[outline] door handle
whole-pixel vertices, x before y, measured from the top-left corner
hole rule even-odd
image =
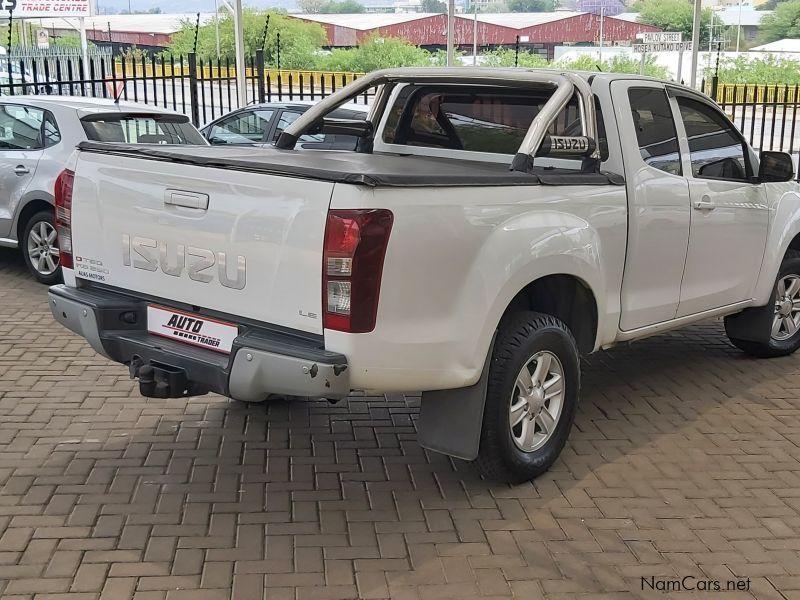
[[[716,204],[712,201],[710,197],[705,195],[698,201],[694,202],[694,208],[697,210],[708,210],[708,211],[716,209]]]
[[[22,175],[29,174],[31,170],[23,165],[18,165],[14,170],[15,174],[20,176]]]
[[[209,205],[209,195],[195,192],[176,190],[171,190],[167,189],[165,193],[165,197],[164,201],[166,205],[176,206],[198,210],[207,210]]]

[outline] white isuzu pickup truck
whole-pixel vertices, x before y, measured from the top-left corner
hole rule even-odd
[[[511,482],[530,480],[551,466],[568,438],[579,397],[580,355],[721,315],[732,343],[755,357],[790,355],[800,344],[800,193],[790,156],[773,151],[756,155],[721,110],[707,97],[679,85],[632,75],[462,68],[391,70],[372,73],[317,104],[284,131],[274,149],[144,146],[83,142],[57,183],[56,202],[65,284],[49,289],[54,318],[86,339],[97,352],[129,367],[144,396],[166,398],[215,392],[245,402],[263,401],[273,394],[339,399],[353,392],[423,392],[418,427],[422,446],[475,462],[487,476]],[[360,138],[354,152],[294,150],[299,139],[321,133],[344,133]],[[332,119],[325,115],[366,92],[375,95],[367,120]]]

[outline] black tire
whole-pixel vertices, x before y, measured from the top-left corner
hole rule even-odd
[[[47,285],[53,285],[62,281],[62,274],[60,264],[58,264],[56,269],[51,273],[44,273],[39,271],[30,252],[28,243],[31,232],[35,227],[37,232],[41,224],[44,223],[55,231],[55,223],[54,212],[51,210],[43,210],[36,213],[28,220],[23,229],[22,235],[19,242],[27,268],[38,282]],[[56,238],[54,242],[55,247],[57,247],[58,242]]]
[[[733,328],[729,326],[735,317],[726,317],[725,322],[729,339],[733,345],[752,356],[760,358],[771,358],[790,355],[800,348],[800,327],[789,337],[782,339],[776,339],[771,334],[771,330],[765,333],[770,336],[768,341],[757,341],[737,338]],[[754,318],[752,322],[758,322],[764,327],[771,327],[778,303],[779,285],[784,278],[794,275],[800,279],[800,252],[789,249],[783,259],[773,291],[770,302],[762,307],[748,309]]]
[[[531,480],[548,470],[560,454],[568,438],[574,419],[579,397],[580,383],[579,352],[574,337],[564,323],[552,316],[528,311],[513,315],[501,323],[491,359],[479,453],[474,463],[486,478],[512,483],[519,483]],[[521,449],[514,440],[516,430],[510,423],[512,397],[519,402],[517,375],[541,352],[546,352],[556,357],[563,374],[563,388],[560,413],[552,433],[540,447],[528,452]],[[527,407],[524,419],[535,410]]]

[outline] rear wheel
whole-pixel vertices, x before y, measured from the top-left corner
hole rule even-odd
[[[749,309],[763,316],[758,322],[770,327],[769,337],[767,341],[757,341],[741,339],[729,333],[729,339],[734,345],[750,355],[763,358],[777,357],[792,354],[800,347],[800,251],[788,250],[781,265],[773,292],[772,301],[764,307]]]
[[[41,283],[51,285],[58,283],[61,279],[60,254],[54,219],[54,215],[52,211],[43,210],[33,215],[25,225],[22,238],[20,242],[27,267],[35,278]]]
[[[487,477],[512,483],[527,481],[546,471],[558,457],[566,442],[574,420],[580,385],[579,354],[575,340],[565,324],[552,316],[533,312],[524,312],[508,319],[500,328],[491,361],[477,467]]]

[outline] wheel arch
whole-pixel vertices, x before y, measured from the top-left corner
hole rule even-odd
[[[23,236],[24,230],[29,220],[37,213],[44,210],[55,211],[52,202],[39,198],[34,198],[27,202],[18,213],[17,222],[14,230],[17,234],[17,238],[20,244],[24,243]]]
[[[793,182],[782,184],[766,184],[782,188],[774,191],[768,191],[768,195],[774,195],[769,204],[771,208],[770,222],[761,270],[752,294],[755,306],[762,306],[769,302],[777,274],[788,250],[800,250],[800,194],[797,190],[797,184]]]
[[[595,347],[598,329],[598,309],[596,296],[588,283],[579,277],[571,274],[559,273],[540,277],[524,286],[510,301],[501,318],[500,323],[520,310],[528,310],[547,314],[557,318],[566,324],[572,333],[582,354],[591,353]]]

